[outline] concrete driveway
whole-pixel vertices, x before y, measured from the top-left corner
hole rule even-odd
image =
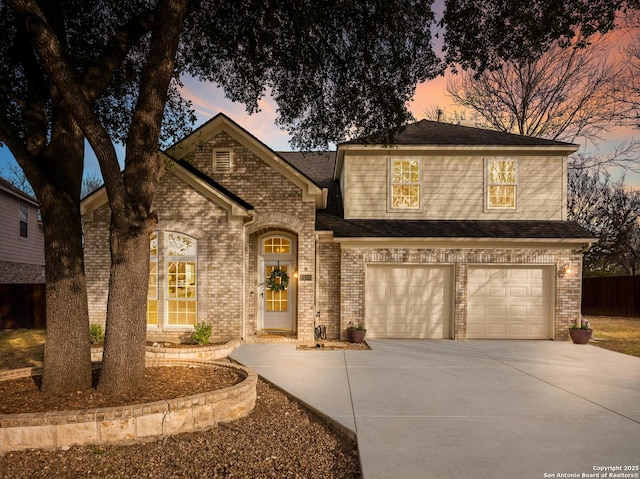
[[[491,341],[369,340],[372,351],[296,351],[294,345],[262,344],[243,344],[231,355],[233,359],[256,370],[259,374],[356,435],[365,479],[448,478],[640,477],[640,359],[604,350],[594,346],[550,341]]]

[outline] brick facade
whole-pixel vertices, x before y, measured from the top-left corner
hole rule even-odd
[[[294,267],[306,280],[298,280],[294,329],[300,342],[312,342],[315,316],[315,202],[303,200],[302,190],[248,149],[223,132],[208,141],[199,145],[189,159],[194,166],[253,206],[255,214],[253,219],[231,217],[226,211],[173,174],[171,165],[158,186],[153,205],[159,216],[158,231],[159,262],[158,269],[158,328],[149,327],[149,338],[178,338],[189,333],[191,328],[165,326],[166,259],[161,255],[165,249],[163,233],[169,231],[187,234],[197,240],[197,299],[198,321],[205,321],[213,325],[212,343],[256,334],[260,328],[258,315],[260,296],[257,292],[261,281],[258,277],[258,241],[267,234],[282,232],[293,238],[297,254]],[[109,207],[104,204],[85,220],[86,239],[85,243],[90,322],[105,324],[109,275]],[[233,150],[231,172],[215,173],[213,165],[213,151],[220,148]]]
[[[567,339],[569,327],[580,315],[582,253],[567,243],[559,246],[551,240],[540,246],[518,243],[451,243],[454,247],[374,247],[369,243],[341,243],[326,231],[316,231],[316,212],[321,190],[271,151],[255,142],[246,132],[239,132],[228,123],[225,128],[204,127],[203,134],[176,146],[172,154],[187,161],[201,173],[181,174],[183,166],[168,161],[167,171],[159,184],[153,207],[158,213],[158,327],[149,327],[149,338],[176,339],[190,333],[191,327],[173,327],[165,324],[167,269],[165,231],[186,234],[197,240],[197,318],[213,325],[213,343],[237,338],[252,339],[263,329],[263,310],[265,279],[261,265],[268,257],[261,253],[261,241],[272,234],[288,237],[293,244],[292,269],[290,288],[295,304],[292,330],[299,343],[313,343],[315,325],[326,325],[328,338],[345,338],[347,325],[365,320],[366,270],[369,263],[449,265],[452,272],[452,317],[451,334],[454,339],[467,339],[467,324],[469,267],[487,265],[543,265],[551,272],[554,310],[553,333],[554,339]],[[85,216],[85,259],[90,322],[105,323],[109,276],[109,208],[105,203]],[[228,166],[224,164],[225,154],[216,168],[216,153],[231,152]],[[197,182],[206,182],[210,190]]]
[[[339,297],[340,311],[340,337],[345,338],[348,324],[365,320],[365,276],[367,264],[378,263],[394,263],[444,265],[454,265],[454,282],[453,289],[455,298],[453,316],[453,339],[466,339],[467,323],[467,283],[468,267],[476,265],[545,265],[553,270],[555,278],[555,287],[553,333],[554,339],[563,340],[568,339],[568,328],[580,316],[582,253],[569,250],[546,249],[442,249],[400,248],[396,249],[378,248],[346,247],[341,250],[339,270],[341,284]],[[570,272],[564,271],[565,264]]]
[[[41,284],[45,283],[45,269],[44,265],[11,262],[7,261],[0,261],[0,284]]]

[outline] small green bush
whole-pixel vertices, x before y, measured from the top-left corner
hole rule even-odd
[[[193,338],[197,344],[202,345],[207,344],[212,333],[212,326],[205,322],[198,322],[195,326],[193,334]]]
[[[90,324],[90,340],[91,344],[98,344],[104,342],[104,332],[103,327],[99,324]]]

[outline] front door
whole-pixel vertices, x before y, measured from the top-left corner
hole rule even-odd
[[[265,260],[263,269],[264,273],[264,282],[265,286],[262,295],[263,325],[263,329],[270,330],[293,330],[293,325],[295,300],[292,261],[277,261]],[[275,285],[271,290],[269,287],[269,280],[273,276]],[[288,283],[283,289],[283,280]]]
[[[266,330],[295,331],[296,327],[296,288],[295,273],[296,243],[295,238],[287,234],[277,232],[265,236],[260,239],[260,248],[258,269],[259,315],[258,329]]]

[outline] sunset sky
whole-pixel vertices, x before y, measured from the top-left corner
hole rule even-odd
[[[244,105],[232,102],[225,98],[223,91],[214,84],[208,83],[203,83],[193,79],[185,79],[184,95],[192,101],[197,117],[196,128],[220,112],[224,113],[264,143],[275,151],[286,151],[291,150],[288,133],[281,130],[275,125],[276,111],[276,104],[269,98],[263,99],[260,103],[261,112],[253,115],[247,115]],[[418,85],[414,98],[410,105],[410,109],[417,120],[423,119],[426,108],[437,106],[447,109],[454,109],[451,100],[445,95],[446,77],[440,77],[434,80]],[[609,140],[601,149],[607,149],[623,141],[628,141],[634,138],[640,138],[640,130],[629,128],[616,128],[609,136]],[[16,163],[6,146],[0,150],[0,176],[8,176],[7,165]],[[89,174],[99,174],[99,168],[95,157],[89,148],[87,148],[85,171]],[[640,188],[640,174],[627,173],[625,179],[626,183],[636,188]],[[123,148],[119,148],[120,155]]]

